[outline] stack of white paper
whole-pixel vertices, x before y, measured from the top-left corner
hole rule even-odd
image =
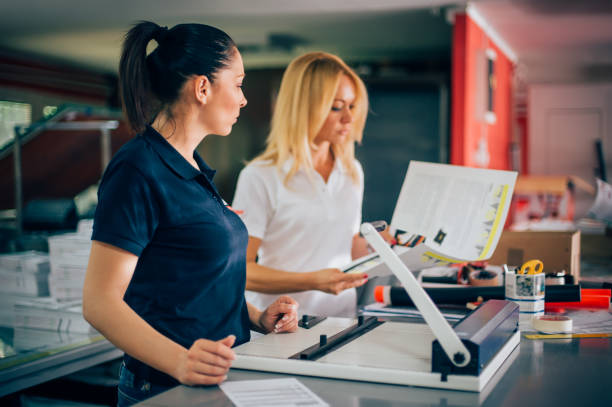
[[[418,318],[423,316],[415,307],[403,306],[392,306],[379,303],[374,303],[364,306],[362,309],[362,314],[366,316],[375,316],[379,317],[392,316],[398,316]],[[443,312],[442,314],[446,320],[452,323],[460,320],[465,317],[465,313],[457,312],[456,313],[450,312]]]
[[[31,297],[27,297],[21,294],[7,293],[4,292],[0,294],[0,326],[5,327],[13,327],[15,319],[14,314],[14,307],[17,302],[21,301],[25,298],[33,298]]]
[[[53,298],[48,297],[46,298],[38,298],[24,299],[16,303],[14,308],[15,314],[14,326],[17,328],[32,328],[50,330],[61,332],[86,333],[96,332],[85,320],[82,314],[82,305],[81,301],[59,301]]]
[[[45,253],[33,251],[24,252],[0,255],[0,292],[2,295],[9,294],[33,296],[45,296],[49,295],[49,286],[48,282],[49,270],[49,256]]]
[[[49,289],[52,297],[59,300],[73,300],[82,298],[82,291],[91,245],[91,229],[84,227],[80,224],[78,233],[72,233],[53,236],[48,238],[50,262]]]
[[[91,237],[93,228],[93,219],[83,219],[78,222],[77,229],[77,233],[80,234],[85,235],[89,238]]]
[[[13,271],[37,273],[38,272],[49,272],[49,259],[47,254],[43,252],[33,251],[5,254],[0,255],[0,269],[13,270]]]
[[[0,255],[0,326],[12,326],[16,328],[32,328],[49,330],[60,332],[89,333],[92,329],[82,316],[82,289],[90,251],[91,221],[80,221],[78,232],[49,237],[49,254],[33,251]]]
[[[39,351],[44,348],[51,349],[57,349],[77,342],[82,342],[85,334],[81,333],[65,332],[61,332],[49,330],[36,330],[35,332],[30,328],[13,328],[12,346],[13,354],[34,351]]]

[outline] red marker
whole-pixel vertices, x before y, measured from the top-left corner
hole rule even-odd
[[[227,208],[236,214],[239,215],[243,214],[245,212],[242,210],[236,210],[231,207],[232,206],[227,205]]]
[[[223,200],[223,204],[230,210],[236,214],[239,215],[243,214],[245,212],[242,210],[236,210],[231,207],[225,200]]]

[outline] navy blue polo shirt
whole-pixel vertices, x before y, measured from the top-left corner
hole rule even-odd
[[[225,205],[212,181],[214,172],[195,151],[194,158],[201,170],[194,168],[154,129],[148,127],[145,131],[124,145],[111,160],[103,176],[98,193],[99,200],[95,215],[92,239],[118,247],[139,256],[138,262],[124,299],[133,310],[158,331],[188,349],[199,338],[218,340],[232,334],[236,336],[236,346],[250,339],[250,325],[245,298],[247,231],[241,219]],[[151,368],[128,356],[125,361],[130,370],[145,371]],[[155,371],[153,376],[170,379],[168,375]]]

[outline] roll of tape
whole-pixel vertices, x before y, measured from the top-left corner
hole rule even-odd
[[[500,279],[497,273],[493,271],[485,270],[476,270],[469,273],[468,278],[470,285],[477,286],[500,286]]]
[[[572,322],[571,318],[565,316],[549,315],[540,315],[542,316],[537,316],[532,319],[532,324],[535,329],[541,332],[546,333],[572,333]]]

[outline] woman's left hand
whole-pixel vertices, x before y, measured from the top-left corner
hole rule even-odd
[[[274,331],[275,333],[286,332],[297,332],[298,320],[297,312],[298,304],[295,300],[288,296],[280,296],[279,298],[262,312],[259,320],[259,324],[265,332],[270,332]]]

